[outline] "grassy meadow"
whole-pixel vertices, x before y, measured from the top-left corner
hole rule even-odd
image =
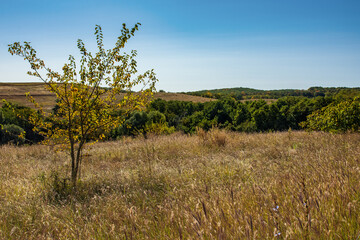
[[[293,132],[248,134],[222,131],[214,129],[207,133],[200,131],[191,136],[177,133],[167,136],[150,136],[146,138],[124,138],[118,141],[99,143],[89,146],[84,154],[80,183],[75,193],[68,186],[64,173],[69,171],[69,156],[60,152],[56,153],[50,147],[38,145],[17,147],[9,145],[0,146],[0,239],[358,239],[360,232],[360,134],[340,134]]]

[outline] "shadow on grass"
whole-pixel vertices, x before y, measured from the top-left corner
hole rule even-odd
[[[69,178],[61,176],[58,171],[53,171],[49,174],[42,173],[39,177],[42,187],[42,196],[44,200],[51,204],[56,204],[63,205],[68,204],[74,202],[87,202],[95,196],[105,195],[110,192],[107,182],[88,181],[84,181],[78,180],[75,187]]]
[[[96,178],[88,180],[79,180],[75,187],[70,179],[62,176],[57,171],[53,171],[49,174],[42,173],[38,178],[41,181],[42,191],[41,195],[47,203],[57,205],[65,205],[73,203],[88,203],[95,197],[104,197],[111,194],[118,194],[124,196],[128,203],[136,205],[143,205],[144,202],[157,204],[162,202],[171,188],[167,178],[164,175],[156,176],[144,174],[136,175],[133,178],[121,181],[112,179],[108,179]]]

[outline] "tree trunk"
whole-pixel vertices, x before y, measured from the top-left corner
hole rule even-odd
[[[73,186],[76,186],[77,175],[76,166],[76,161],[77,161],[75,157],[75,152],[74,145],[75,144],[71,143],[71,153],[70,151],[71,157],[71,179]]]
[[[81,152],[84,145],[84,143],[80,141],[78,149],[76,151],[76,156],[74,150],[72,156],[71,154],[72,160],[72,173],[71,178],[74,188],[76,185],[76,184],[79,172],[79,168],[81,160]]]

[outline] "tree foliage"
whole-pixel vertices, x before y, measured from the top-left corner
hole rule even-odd
[[[360,97],[355,97],[354,99],[340,102],[335,102],[325,107],[320,110],[315,112],[308,116],[307,121],[302,123],[302,126],[310,130],[324,131],[333,132],[348,132],[346,131],[354,132],[359,131],[360,127]]]
[[[20,56],[30,63],[31,70],[28,74],[39,78],[45,83],[48,90],[57,96],[57,109],[52,113],[45,113],[39,104],[28,94],[29,99],[33,102],[38,109],[39,114],[32,114],[29,121],[35,125],[35,129],[45,137],[45,144],[56,144],[69,151],[71,158],[71,179],[75,185],[81,162],[82,151],[87,142],[103,139],[107,133],[124,122],[124,116],[128,112],[141,109],[147,104],[152,93],[155,89],[156,78],[155,73],[151,70],[134,77],[137,73],[136,50],[129,54],[122,52],[125,45],[138,29],[140,24],[138,22],[131,30],[124,25],[113,49],[104,50],[102,27],[96,25],[95,30],[98,51],[94,54],[87,50],[83,41],[79,39],[77,43],[81,56],[79,63],[70,54],[68,63],[63,64],[62,73],[55,72],[47,66],[43,60],[38,57],[36,52],[29,42],[10,44],[8,49],[11,54]],[[141,90],[135,94],[132,90],[136,86],[140,86]],[[122,114],[113,114],[121,108]]]

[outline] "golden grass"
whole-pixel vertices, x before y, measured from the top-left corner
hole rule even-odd
[[[63,153],[55,153],[47,146],[2,146],[0,150],[0,239],[357,239],[360,232],[360,134],[335,135],[322,133],[292,132],[257,134],[230,133],[212,129],[212,132],[189,136],[177,133],[169,136],[151,136],[147,139],[140,138],[126,138],[113,142],[98,143],[89,147],[83,163],[82,178],[76,194],[61,192],[62,172],[69,168],[69,157]],[[54,181],[56,175],[60,181]]]

